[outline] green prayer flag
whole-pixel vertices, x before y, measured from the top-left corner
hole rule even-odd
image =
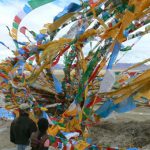
[[[52,122],[56,125],[59,125],[60,127],[64,127],[66,126],[62,123],[55,121]]]
[[[55,137],[51,136],[49,136],[50,143],[52,144],[56,141]]]
[[[65,145],[69,142],[65,139],[63,138],[62,138],[60,138],[62,143]]]
[[[82,95],[86,87],[85,86],[89,78],[93,71],[93,68],[95,68],[100,59],[99,57],[100,55],[99,54],[101,53],[101,49],[99,47],[98,49],[94,55],[92,60],[90,62],[87,68],[87,69],[83,75],[81,79],[80,84],[81,85],[78,90],[78,95],[77,93],[76,98],[77,102],[79,102],[83,101]]]
[[[132,49],[132,47],[131,46],[127,46],[127,47],[121,49],[120,51],[127,51]]]
[[[91,111],[92,110],[88,108],[84,108],[84,112],[86,115],[90,115]]]
[[[34,9],[38,8],[38,7],[46,4],[52,2],[56,0],[31,0],[28,2],[32,9]]]
[[[18,29],[19,25],[15,22],[13,22],[13,28]]]
[[[92,109],[88,108],[84,108],[83,111],[84,111],[83,116],[83,120],[87,120],[85,119],[89,118],[90,115],[92,111]]]

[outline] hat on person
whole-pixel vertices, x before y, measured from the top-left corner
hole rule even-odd
[[[22,110],[26,110],[30,109],[30,107],[28,103],[24,103],[22,104],[18,107]]]

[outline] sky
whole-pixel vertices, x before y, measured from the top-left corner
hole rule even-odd
[[[53,22],[53,19],[58,13],[62,11],[65,6],[67,6],[68,2],[68,0],[56,0],[56,1],[45,5],[38,8],[31,12],[24,18],[19,27],[24,26],[25,26],[29,29],[34,31],[38,33],[41,28],[42,30],[43,25],[47,23]],[[9,37],[8,32],[5,26],[7,26],[6,25],[10,27],[11,30],[12,26],[13,19],[17,13],[21,10],[22,10],[23,6],[27,3],[27,0],[0,0],[0,40],[10,47],[10,49],[15,49],[15,47],[13,43],[11,38]],[[1,45],[0,46],[0,60],[4,59],[9,56],[13,56],[12,55],[11,51],[7,50],[6,48]],[[21,41],[25,39],[25,38],[20,32],[18,35],[18,39]],[[69,3],[74,2],[79,3],[79,1],[77,0],[69,0]]]
[[[79,3],[79,0],[60,0],[56,0],[56,1],[45,5],[40,7],[36,9],[30,13],[25,17],[20,25],[21,28],[21,26],[25,26],[29,29],[34,31],[38,33],[38,31],[42,28],[44,24],[53,22],[53,18],[60,12],[62,11],[64,7],[68,5],[68,2],[69,1],[69,3],[74,2]],[[10,49],[14,50],[15,48],[11,38],[9,37],[8,32],[5,26],[8,25],[11,29],[14,16],[20,11],[27,2],[27,0],[0,0],[0,40],[10,47]],[[150,55],[150,43],[149,45],[150,38],[150,34],[146,34],[148,35],[143,36],[139,42],[133,47],[133,49],[125,54],[123,53],[119,53],[117,60],[120,59],[119,63],[136,63],[143,60],[148,58]],[[12,55],[11,51],[0,45],[0,60],[4,59],[9,56],[13,56]],[[25,37],[20,33],[19,32],[18,37],[19,41],[24,41]],[[127,45],[131,45],[136,39],[135,39],[122,43],[127,46]],[[91,46],[87,45],[84,49],[89,51]],[[64,32],[68,31],[67,30],[67,29],[63,31]],[[96,43],[93,43],[93,47],[94,45]],[[123,55],[125,56],[123,57],[121,56]],[[62,35],[63,33],[59,34]],[[144,29],[144,28],[145,27],[141,28]],[[61,62],[62,64],[62,59]]]

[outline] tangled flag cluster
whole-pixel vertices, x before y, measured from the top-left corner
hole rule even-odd
[[[119,149],[117,148],[104,148],[98,145],[91,145],[88,139],[88,129],[95,124],[99,123],[101,118],[107,117],[111,112],[115,111],[119,113],[130,111],[135,108],[142,102],[150,100],[150,70],[146,70],[140,73],[132,72],[128,71],[139,66],[149,61],[149,59],[135,65],[115,75],[112,69],[113,65],[116,61],[119,51],[130,51],[137,41],[130,46],[124,47],[121,43],[139,36],[138,41],[144,35],[149,33],[150,0],[94,0],[84,1],[80,0],[81,4],[71,3],[53,19],[53,23],[45,24],[38,34],[25,27],[18,27],[25,16],[35,9],[39,7],[56,0],[29,0],[22,10],[14,17],[13,26],[12,30],[7,27],[16,47],[13,51],[15,57],[8,58],[0,63],[0,92],[5,95],[5,109],[12,111],[17,115],[19,105],[24,102],[29,104],[32,110],[31,116],[35,121],[41,116],[48,119],[50,126],[48,130],[51,146],[60,149],[75,149],[79,150],[90,149]],[[53,72],[53,68],[58,64],[62,55],[64,58],[64,69],[63,67],[64,76],[63,80],[59,81]],[[71,26],[69,31],[56,41],[55,36],[70,24]],[[84,47],[89,42],[91,46],[93,41],[97,41],[97,44],[91,49],[86,57]],[[17,33],[20,31],[26,37],[28,42],[22,42],[18,40]],[[131,34],[143,25],[147,25],[145,31],[135,34]],[[27,34],[31,34],[35,42],[31,41]],[[9,49],[2,41],[1,44]],[[102,71],[106,68],[105,75]]]

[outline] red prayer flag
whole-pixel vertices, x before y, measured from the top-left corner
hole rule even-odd
[[[86,106],[88,108],[100,102],[101,102],[102,98],[101,98],[97,96],[95,97],[94,97],[92,101]]]
[[[32,56],[27,60],[32,61],[34,61],[35,57],[36,56]]]
[[[98,4],[99,0],[90,0],[89,2],[91,7],[94,7]]]
[[[22,48],[26,51],[24,52],[27,52],[28,54],[29,51],[30,50],[25,47]]]
[[[18,16],[15,16],[14,21],[18,24],[20,24],[21,20]]]
[[[136,72],[129,72],[128,74],[131,76],[135,76],[136,74]]]
[[[8,79],[8,76],[3,73],[0,73],[0,77],[7,79]]]
[[[100,64],[99,64],[94,71],[90,77],[88,81],[89,84],[92,80],[94,80],[94,79],[96,76],[100,67],[101,67]]]
[[[58,143],[61,142],[59,138],[56,137],[56,141],[51,145],[55,148],[59,147],[58,146]]]
[[[31,66],[35,58],[35,56],[31,56],[28,60],[29,60],[29,63]]]
[[[23,27],[20,28],[20,32],[24,34],[25,34],[25,33],[27,29],[24,25]]]
[[[54,66],[59,62],[60,58],[64,52],[68,50],[70,47],[70,45],[67,45],[59,54],[55,60],[53,61],[52,66],[53,67]]]

